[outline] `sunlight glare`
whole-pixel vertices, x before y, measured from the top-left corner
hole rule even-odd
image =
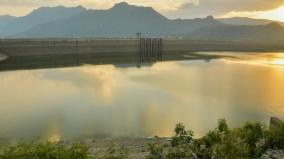
[[[280,7],[270,11],[265,12],[261,12],[257,17],[258,18],[264,18],[274,20],[283,21],[284,23],[284,5],[280,6]]]
[[[284,65],[284,59],[275,59],[277,60],[273,60],[271,63],[271,64],[278,65]]]

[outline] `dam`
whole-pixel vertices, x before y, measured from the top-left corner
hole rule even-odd
[[[237,52],[238,51],[250,51],[254,52],[261,51],[280,51],[284,50],[284,43],[280,42],[269,43],[263,42],[233,41],[220,41],[198,40],[182,39],[140,38],[126,39],[128,38],[112,39],[82,39],[78,38],[60,39],[0,39],[0,53],[6,56],[6,59],[0,62],[0,70],[25,69],[76,66],[82,64],[117,64],[130,63],[137,64],[150,63],[158,61],[183,60],[187,59],[186,55],[193,52],[227,51]]]

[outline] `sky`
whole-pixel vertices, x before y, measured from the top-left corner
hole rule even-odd
[[[169,18],[186,18],[205,17],[209,15],[212,15],[216,17],[223,17],[242,16],[256,18],[260,18],[284,21],[284,0],[0,0],[0,15],[6,15],[23,16],[35,9],[44,6],[56,6],[61,5],[69,7],[81,5],[89,9],[107,9],[111,7],[116,3],[124,1],[134,5],[150,6]]]

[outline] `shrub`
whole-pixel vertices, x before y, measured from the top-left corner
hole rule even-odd
[[[147,157],[147,159],[163,159],[164,157],[164,153],[163,155],[164,150],[163,146],[159,144],[155,143],[151,143],[150,145],[149,143],[149,149],[150,153]]]
[[[217,132],[219,131],[210,131],[209,133],[202,138],[197,140],[195,140],[194,145],[195,152],[198,158],[206,159],[210,159],[213,154],[213,146],[217,144],[221,143],[221,135]]]
[[[261,141],[265,139],[264,138],[266,132],[265,128],[262,124],[258,123],[255,123],[247,122],[243,128],[241,130],[240,128],[241,137],[244,141],[248,147],[249,155],[250,158],[253,158],[260,157],[261,153],[263,153],[264,148],[262,147],[265,145],[261,145]]]
[[[116,149],[114,145],[110,145],[108,149],[107,150],[106,155],[101,158],[104,159],[127,159],[128,157],[128,149],[127,149],[123,147],[117,148]]]
[[[171,143],[172,147],[169,151],[166,156],[167,159],[186,159],[188,158],[193,159],[197,157],[193,151],[193,131],[189,130],[186,130],[184,124],[180,123],[178,123],[175,128],[175,135],[172,139]]]
[[[211,145],[212,150],[211,150],[213,154],[211,155],[215,158],[222,159],[248,159],[249,157],[248,147],[247,146],[238,135],[238,132],[237,132],[233,130],[229,131],[224,135],[221,136],[221,142],[218,142],[212,146]]]
[[[275,149],[284,149],[284,124],[282,123],[283,124],[279,124],[279,126],[275,127],[275,128],[268,131],[266,135],[266,148]]]
[[[248,158],[248,151],[247,146],[243,141],[240,136],[238,130],[230,129],[225,119],[220,119],[219,121],[218,119],[218,124],[217,128],[214,129],[216,130],[211,131],[206,135],[202,138],[194,142],[195,146],[195,153],[197,154],[198,158],[207,159],[213,158],[224,159],[237,159],[241,158],[244,159]]]
[[[185,126],[181,123],[178,123],[175,128],[175,133],[176,133],[174,137],[173,136],[172,141],[171,143],[173,147],[180,145],[188,145],[192,143],[193,136],[193,132],[190,130],[185,130]]]
[[[229,127],[225,119],[221,119],[218,121],[218,125],[213,131],[209,131],[205,136],[200,139],[193,139],[193,131],[186,131],[185,126],[181,123],[177,124],[175,130],[175,136],[173,137],[171,142],[172,146],[167,151],[166,155],[163,155],[163,147],[161,147],[153,144],[150,148],[150,154],[152,154],[153,159],[161,159],[165,156],[165,158],[170,159],[192,159],[196,158],[205,159],[253,159],[259,158],[263,153],[269,149],[284,149],[284,124],[280,124],[278,127],[268,131],[266,127],[262,124],[258,123],[247,122],[243,127],[234,129],[230,128]]]
[[[5,148],[0,156],[1,159],[88,159],[88,147],[81,145],[75,144],[71,146],[68,149],[67,147],[63,145],[58,143],[54,144],[50,143],[41,143],[39,144],[22,144],[15,146],[11,146],[7,148]]]
[[[218,132],[221,133],[227,133],[229,130],[229,128],[225,119],[219,119],[218,122]]]
[[[192,148],[188,145],[179,145],[179,146],[171,148],[167,154],[166,157],[168,159],[195,159],[197,158],[195,153],[193,152]]]

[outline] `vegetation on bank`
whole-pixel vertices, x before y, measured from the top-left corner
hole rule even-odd
[[[177,124],[175,130],[175,135],[171,139],[171,145],[165,145],[157,143],[149,144],[148,150],[149,151],[146,159],[256,159],[261,157],[267,150],[274,149],[284,149],[284,123],[269,131],[263,124],[249,122],[240,128],[230,128],[224,119],[220,119],[218,122],[218,126],[213,130],[209,131],[205,136],[199,139],[193,139],[194,132],[190,130],[186,130],[185,126],[181,123]],[[22,144],[15,146],[6,147],[0,150],[0,159],[123,159],[128,158],[128,151],[124,148],[117,149],[113,146],[110,146],[105,155],[99,157],[91,154],[89,147],[83,144],[64,145],[59,143],[37,143],[33,144]]]
[[[153,144],[149,146],[150,152],[148,159],[216,159],[256,159],[261,157],[267,150],[272,149],[284,149],[284,124],[281,124],[277,127],[275,129],[269,130],[263,125],[259,123],[255,123],[247,122],[243,127],[239,128],[229,128],[225,120],[221,118],[218,122],[218,126],[213,130],[208,132],[205,136],[200,139],[193,139],[193,132],[190,130],[186,130],[184,125],[180,123],[176,125],[175,131],[176,135],[172,139],[171,143],[171,147],[165,152],[165,147],[157,144]]]
[[[68,146],[58,143],[36,143],[32,144],[20,144],[16,146],[13,146],[7,147],[0,151],[0,159],[88,159],[88,147],[82,144],[74,144],[70,146]]]

